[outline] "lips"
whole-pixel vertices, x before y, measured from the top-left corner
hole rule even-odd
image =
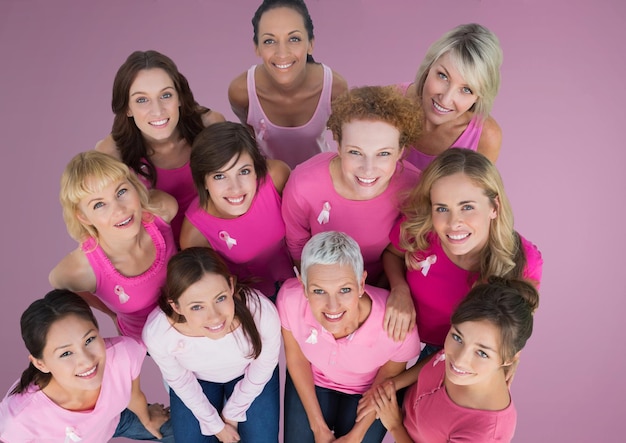
[[[81,378],[91,378],[96,375],[97,368],[98,364],[87,371],[75,375]]]
[[[371,186],[375,184],[378,180],[378,178],[367,178],[359,177],[357,176],[356,178],[358,183],[365,186]]]
[[[450,368],[453,373],[459,376],[463,376],[472,375],[473,373],[456,367],[453,363],[454,362],[450,362],[449,365]]]
[[[133,221],[133,216],[131,216],[121,222],[114,225],[114,226],[119,227],[124,227],[131,223],[132,219]]]
[[[245,198],[245,195],[242,195],[238,197],[225,197],[225,200],[229,203],[233,205],[238,205],[242,204]]]
[[[446,235],[450,240],[455,241],[460,241],[464,240],[470,236],[470,233],[460,233],[458,234],[448,234]]]
[[[225,321],[215,326],[206,326],[205,328],[212,333],[216,333],[222,331],[225,327],[226,322]]]
[[[293,65],[295,63],[293,62],[286,64],[278,64],[274,63],[274,66],[278,68],[279,69],[287,69]]]
[[[452,110],[450,109],[448,109],[440,105],[434,100],[432,100],[433,107],[438,113],[445,114],[452,112]]]
[[[324,317],[329,321],[334,322],[341,320],[344,315],[346,311],[344,311],[342,312],[337,314],[323,313]]]
[[[148,123],[152,126],[158,127],[166,125],[168,123],[169,119],[161,119],[163,120],[152,121]]]

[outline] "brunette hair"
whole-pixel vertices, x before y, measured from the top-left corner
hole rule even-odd
[[[98,330],[98,323],[89,305],[78,295],[68,290],[56,289],[49,292],[41,299],[34,301],[23,313],[20,320],[21,334],[25,345],[31,356],[37,359],[41,359],[47,342],[47,335],[52,325],[68,316],[73,315],[92,323]],[[9,395],[24,393],[31,385],[35,384],[41,389],[45,388],[52,378],[52,374],[42,372],[34,366],[32,361],[22,374],[20,379]]]
[[[235,316],[241,324],[244,333],[252,347],[252,353],[247,357],[255,359],[260,355],[262,348],[261,336],[257,328],[252,314],[248,306],[249,303],[257,303],[257,310],[261,309],[258,295],[248,287],[238,283],[236,277],[230,273],[227,266],[217,252],[210,248],[204,247],[192,247],[183,250],[172,257],[168,263],[166,284],[162,290],[159,300],[159,305],[165,314],[176,323],[186,323],[185,317],[175,312],[170,303],[177,304],[180,297],[189,287],[200,280],[207,274],[215,274],[224,278],[230,286],[232,277],[233,291],[233,297],[235,308]]]
[[[235,164],[243,153],[249,154],[252,159],[255,172],[259,184],[266,178],[268,170],[266,159],[258,148],[254,136],[248,128],[239,123],[226,121],[210,125],[200,132],[194,141],[190,158],[190,166],[193,178],[199,197],[200,206],[206,208],[208,202],[211,197],[205,185],[207,175],[230,168]]]
[[[128,116],[130,89],[138,73],[143,70],[158,69],[164,70],[173,82],[180,101],[180,113],[177,128],[181,137],[191,146],[196,135],[204,128],[202,116],[208,109],[200,106],[195,100],[187,80],[170,58],[154,50],[132,52],[119,68],[114,79],[112,98],[112,110],[115,115],[111,134],[119,150],[122,161],[139,174],[148,179],[153,187],[156,182],[156,170],[150,158],[151,152],[140,130],[135,123],[133,117]]]

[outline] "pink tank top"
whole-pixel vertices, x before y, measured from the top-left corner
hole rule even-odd
[[[200,207],[198,197],[193,201],[187,211],[186,216],[190,223],[203,234],[213,249],[217,251],[226,262],[231,272],[242,278],[257,278],[257,282],[252,281],[250,285],[270,298],[276,291],[276,282],[282,282],[286,279],[294,276],[293,265],[285,243],[285,226],[281,214],[281,199],[271,179],[268,175],[259,185],[252,204],[246,213],[234,219],[226,219],[215,217]]]
[[[326,124],[331,112],[332,70],[328,67],[322,64],[324,72],[323,88],[315,111],[310,121],[300,127],[286,127],[278,126],[269,121],[262,108],[256,93],[255,74],[256,65],[249,68],[247,76],[247,86],[249,99],[247,124],[254,129],[257,143],[260,149],[268,158],[281,160],[287,163],[291,169],[308,159],[321,152],[332,151],[325,137]]]
[[[476,151],[482,133],[483,125],[482,120],[476,115],[474,115],[468,124],[468,126],[455,142],[449,148],[464,148]],[[408,161],[418,167],[418,169],[423,170],[433,161],[436,155],[431,155],[425,154],[419,151],[414,147],[411,146],[407,158]],[[411,83],[402,83],[397,85],[396,85],[402,94],[405,95]]]
[[[93,237],[82,243],[81,247],[87,258],[96,276],[96,289],[94,294],[106,304],[117,316],[118,326],[123,335],[130,336],[140,341],[143,327],[149,313],[156,307],[161,288],[165,282],[168,259],[176,253],[176,248],[170,225],[155,215],[151,222],[141,222],[155,244],[156,256],[154,261],[147,271],[137,276],[128,277],[121,274],[113,265],[110,260]]]

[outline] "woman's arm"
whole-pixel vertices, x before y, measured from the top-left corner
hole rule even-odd
[[[230,84],[228,90],[228,97],[233,113],[235,114],[242,124],[247,125],[247,119],[249,100],[247,86],[247,70],[234,79]]]
[[[291,170],[287,164],[280,160],[267,159],[268,170],[268,174],[271,178],[274,186],[280,196],[289,177]]]
[[[184,249],[195,246],[204,247],[211,247],[208,241],[200,231],[185,217],[183,221],[180,236],[180,245],[181,249]]]
[[[334,436],[325,421],[316,395],[312,372],[310,363],[302,352],[299,345],[289,330],[282,328],[282,334],[284,343],[287,366],[291,378],[305,410],[311,429],[315,437],[315,443],[323,443],[335,441]]]
[[[128,407],[139,419],[142,424],[151,434],[160,439],[163,435],[159,432],[161,427],[169,418],[169,414],[162,404],[155,404],[148,406],[145,396],[140,387],[139,376],[132,381],[131,398]]]
[[[403,424],[403,418],[401,409],[397,402],[397,393],[393,383],[388,383],[384,385],[378,386],[374,394],[375,407],[376,415],[393,437],[396,443],[414,443],[408,434]]]
[[[174,197],[163,191],[155,189],[149,190],[150,204],[153,210],[154,214],[158,216],[169,224],[176,215],[178,211],[178,203]]]
[[[499,156],[502,142],[502,131],[498,124],[492,117],[488,117],[484,122],[482,131],[478,146],[476,151],[482,154],[495,164]]]
[[[404,261],[404,254],[391,244],[389,244],[383,253],[382,259],[384,271],[390,283],[390,293],[387,301],[383,327],[387,332],[389,337],[397,341],[401,341],[405,339],[407,333],[415,326],[416,320],[416,313],[414,304],[408,284],[406,280],[406,269]]]

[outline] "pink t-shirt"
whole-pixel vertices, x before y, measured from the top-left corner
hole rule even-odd
[[[197,379],[218,383],[226,383],[242,375],[243,379],[237,383],[231,396],[225,403],[222,414],[225,418],[239,422],[246,420],[246,411],[271,378],[278,361],[281,344],[280,322],[275,306],[266,298],[259,295],[257,304],[256,297],[247,300],[262,341],[262,351],[258,358],[254,359],[249,358],[252,348],[241,327],[219,339],[211,339],[207,337],[192,337],[181,334],[173,327],[164,312],[157,308],[151,313],[144,328],[143,337],[150,355],[158,365],[165,380],[192,412],[200,424],[202,435],[213,435],[224,429],[224,424],[218,412],[204,394]]]
[[[285,221],[287,246],[294,260],[300,260],[303,247],[312,236],[320,232],[333,231],[344,232],[353,238],[360,246],[368,276],[368,282],[375,282],[382,273],[381,256],[389,241],[389,232],[400,215],[400,206],[405,192],[413,188],[419,180],[420,172],[412,165],[406,162],[399,163],[385,191],[373,199],[367,200],[352,200],[344,198],[336,192],[330,173],[330,162],[338,154],[330,153],[321,153],[299,166],[292,172],[283,192],[282,214]]]
[[[128,337],[105,338],[106,350],[106,360],[100,394],[94,409],[90,411],[71,411],[60,407],[50,399],[37,387],[33,385],[24,393],[6,396],[0,404],[0,439],[6,443],[53,443],[78,441],[93,443],[105,443],[111,439],[119,423],[121,412],[127,408],[131,397],[132,381],[139,376],[145,353],[143,345]],[[15,384],[9,389],[9,393],[14,388]]]
[[[478,274],[460,268],[447,257],[436,234],[432,233],[428,237],[430,246],[427,250],[420,253],[421,257],[433,263],[418,270],[407,270],[406,278],[411,291],[416,308],[416,320],[422,341],[431,345],[443,346],[447,334],[450,327],[450,318],[459,303],[467,294],[478,278]],[[538,285],[541,279],[543,260],[540,252],[535,245],[520,236],[527,262],[523,273],[524,277],[535,281]],[[393,246],[399,250],[404,252],[399,243],[400,225],[406,218],[403,218],[396,223],[391,232],[389,238]]]
[[[198,197],[194,200],[187,211],[186,217],[193,226],[200,231],[210,244],[225,260],[231,272],[241,278],[255,278],[259,280],[249,283],[267,296],[275,295],[276,289],[275,284],[293,276],[293,264],[285,243],[285,226],[281,214],[281,199],[269,176],[259,184],[253,201],[248,211],[237,218],[225,219],[213,216],[200,207]]]
[[[421,369],[417,383],[409,387],[406,393],[403,406],[404,412],[404,426],[414,443],[441,443],[454,442],[481,443],[510,442],[514,434],[517,417],[516,409],[512,401],[505,409],[496,411],[472,409],[463,407],[454,403],[447,394],[444,384],[445,368],[445,358],[442,351],[430,361]]]
[[[247,79],[247,86],[249,101],[247,119],[246,123],[253,128],[259,148],[268,158],[281,160],[287,163],[291,169],[308,159],[321,152],[326,152],[332,150],[326,140],[326,124],[331,112],[332,70],[328,67],[322,64],[324,72],[323,86],[317,107],[311,119],[304,125],[297,127],[284,127],[275,125],[268,119],[263,110],[256,92],[255,77],[256,64],[248,70]]]
[[[160,290],[166,279],[167,264],[170,257],[176,253],[176,248],[170,225],[156,215],[151,222],[141,222],[155,244],[156,256],[154,261],[148,270],[137,276],[128,277],[120,273],[113,265],[106,254],[92,237],[80,245],[96,276],[96,289],[94,294],[106,304],[108,308],[117,314],[117,323],[122,334],[141,340],[141,333],[148,314],[155,308],[160,294]]]
[[[416,357],[420,351],[420,341],[415,327],[410,331],[403,342],[397,342],[390,338],[383,326],[383,322],[388,291],[365,284],[365,292],[370,296],[372,303],[371,313],[364,323],[354,332],[347,337],[336,339],[318,323],[310,309],[301,283],[295,278],[286,281],[279,291],[276,303],[283,328],[290,331],[304,354],[311,364],[314,385],[350,394],[362,394],[369,389],[380,368],[389,361],[404,362]]]
[[[473,151],[477,151],[483,127],[483,120],[478,115],[474,115],[463,132],[449,148],[465,148]],[[419,151],[414,147],[410,147],[407,159],[408,161],[422,171],[435,159],[436,155],[431,155],[425,154]],[[407,90],[411,83],[403,83],[396,85],[402,94],[405,95]]]

